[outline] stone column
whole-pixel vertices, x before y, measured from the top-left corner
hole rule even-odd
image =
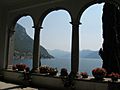
[[[8,56],[7,54],[8,57],[6,61],[6,65],[5,68],[11,68],[12,63],[14,55],[14,37],[15,39],[14,35],[15,37],[14,32],[15,32],[14,28],[10,28],[12,29],[9,29],[8,38]]]
[[[42,28],[37,26],[33,28],[35,28],[34,40],[33,51],[33,67],[32,71],[35,72],[33,71],[37,70],[38,66],[39,68],[39,65],[40,61],[39,63],[40,55],[40,42],[39,44],[40,40],[40,29]]]
[[[7,23],[6,25],[7,21],[6,18],[7,20],[6,16],[7,18],[6,14],[7,16],[6,12],[3,11],[0,15],[0,69],[3,69],[4,68],[5,70],[6,66],[6,62],[8,55],[7,57],[8,47],[8,36]]]
[[[75,75],[78,71],[79,65],[79,24],[81,23],[77,22],[71,22],[72,26],[72,43],[71,56],[71,72],[75,73]]]

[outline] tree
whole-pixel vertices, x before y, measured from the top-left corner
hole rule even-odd
[[[114,5],[109,3],[105,3],[103,9],[103,14],[102,18],[103,26],[103,40],[104,38],[103,45],[103,49],[100,49],[99,53],[101,57],[103,60],[103,68],[105,68],[106,69],[108,73],[115,72],[120,73],[120,42],[119,44],[120,40],[120,31],[118,27],[120,22],[120,13],[118,7],[114,6]]]

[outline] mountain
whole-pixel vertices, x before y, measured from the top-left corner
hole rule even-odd
[[[80,57],[83,58],[100,58],[99,53],[98,55],[98,51],[87,50],[83,50],[81,51],[80,52]]]
[[[70,57],[70,52],[65,51],[57,49],[53,49],[55,50],[48,50],[48,52],[56,58],[62,58],[62,57],[64,58],[67,57],[65,56]]]
[[[100,58],[99,53],[98,55],[98,51],[86,50],[81,50],[80,52],[80,56],[79,54],[80,58],[98,58],[96,59]],[[54,50],[48,50],[48,52],[54,56],[56,58],[60,58],[71,57],[71,53],[69,52],[56,49]]]
[[[15,44],[14,49],[15,51],[14,56],[17,58],[19,58],[19,56],[25,58],[32,58],[33,47],[33,43],[34,43],[33,39],[29,36],[28,35],[26,32],[25,28],[19,24],[16,24],[15,29],[15,35],[14,46]],[[42,58],[53,58],[53,56],[48,53],[46,49],[42,46],[40,46],[40,54]]]

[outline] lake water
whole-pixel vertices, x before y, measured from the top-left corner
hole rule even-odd
[[[71,62],[70,58],[57,58],[53,59],[41,59],[41,64],[44,65],[45,65],[56,68],[60,71],[61,68],[67,68],[68,71],[72,70],[71,69]],[[79,72],[86,72],[90,75],[92,75],[91,72],[94,68],[98,67],[102,67],[102,60],[100,59],[93,59],[95,58],[88,59],[84,58],[80,58],[79,67]],[[32,68],[32,60],[28,59],[24,60],[15,60],[14,59],[13,64],[21,63],[25,63],[26,64],[31,68]]]

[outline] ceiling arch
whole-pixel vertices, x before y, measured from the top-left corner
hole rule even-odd
[[[71,18],[71,14],[70,11],[64,8],[60,7],[55,7],[57,8],[51,8],[46,10],[41,14],[39,20],[40,18],[39,22],[40,21],[39,23],[41,27],[42,25],[42,24],[46,16],[50,13],[54,11],[63,10],[67,12],[70,16]]]

